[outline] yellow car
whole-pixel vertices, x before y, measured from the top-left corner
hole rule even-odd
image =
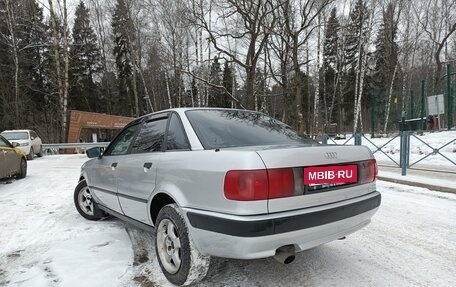
[[[17,143],[11,143],[6,139],[0,135],[0,178],[8,178],[14,176],[19,179],[25,177],[27,173],[27,166],[26,155],[20,150],[16,147],[20,145]]]

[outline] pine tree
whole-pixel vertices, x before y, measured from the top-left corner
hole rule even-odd
[[[219,87],[223,85],[222,84],[221,73],[222,73],[218,57],[216,56],[213,61],[210,68],[210,73],[209,78],[210,84],[214,85],[209,87],[209,99],[208,106],[211,107],[220,107],[221,103],[222,93],[222,89]],[[214,86],[219,86],[217,87]]]
[[[345,54],[345,64],[349,66],[349,70],[356,70],[357,59],[361,56],[360,53],[363,53],[363,50],[365,43],[363,43],[363,39],[365,39],[368,33],[368,27],[367,23],[369,16],[368,8],[364,0],[357,0],[353,9],[350,13],[350,20],[346,37]]]
[[[339,66],[340,64],[338,59],[339,39],[339,34],[340,25],[337,16],[337,12],[336,8],[333,8],[327,23],[325,34],[323,60],[323,76],[321,80],[325,82],[322,83],[324,93],[323,96],[323,100],[325,104],[325,113],[327,122],[331,122],[333,117],[334,106],[336,102],[337,90],[339,83],[339,77],[338,73],[340,69]]]
[[[89,11],[81,0],[75,12],[75,20],[72,33],[73,41],[70,50],[70,107],[78,110],[95,111],[99,111],[104,105],[100,104],[98,100],[99,87],[94,81],[94,76],[98,74],[102,69],[100,50],[97,43],[97,39],[93,29],[90,24]]]
[[[119,83],[119,96],[114,104],[117,108],[114,109],[115,112],[122,115],[136,115],[138,112],[133,102],[135,90],[134,76],[135,70],[133,52],[132,50],[135,39],[135,32],[134,24],[129,14],[129,11],[125,0],[117,0],[114,12],[112,16],[112,26],[114,38],[114,53]]]
[[[360,88],[360,80],[362,71],[362,65],[365,54],[366,39],[367,39],[369,32],[369,24],[368,26],[369,14],[366,3],[362,0],[357,0],[353,9],[350,13],[350,19],[345,37],[344,64],[343,89],[342,93],[343,97],[340,106],[340,113],[339,117],[343,123],[346,125],[353,122],[354,118],[354,110],[356,97]]]
[[[333,69],[336,70],[337,57],[337,53],[339,46],[339,37],[338,33],[340,28],[340,25],[337,16],[337,9],[333,8],[332,10],[326,26],[324,46],[324,65]]]
[[[383,21],[379,30],[376,42],[375,65],[374,77],[376,86],[380,88],[386,87],[390,85],[392,76],[398,59],[398,44],[396,43],[397,29],[397,24],[394,18],[394,7],[392,3],[388,3],[387,10],[383,12]]]
[[[228,62],[225,62],[223,70],[223,74],[222,79],[224,89],[225,89],[222,95],[221,103],[221,107],[230,108],[231,108],[231,98],[229,94],[234,95],[233,94],[235,87],[235,83],[234,78],[233,71]]]
[[[397,87],[401,72],[401,68],[398,61],[398,54],[399,48],[396,39],[398,27],[398,23],[395,19],[395,11],[393,3],[389,3],[385,11],[383,11],[383,20],[377,36],[376,43],[374,79],[375,89],[372,94],[379,95],[383,97],[375,99],[380,108],[376,110],[378,115],[378,113],[384,114],[384,128],[386,129],[388,125],[387,121],[389,117],[391,100],[393,90]],[[383,93],[379,93],[380,90],[384,91]]]

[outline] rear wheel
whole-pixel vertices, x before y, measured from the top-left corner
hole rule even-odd
[[[189,234],[185,221],[176,204],[170,204],[162,208],[159,213],[156,221],[155,238],[155,247],[160,266],[162,271],[168,280],[172,283],[179,286],[185,286],[200,281],[206,276],[210,263],[210,257],[202,255],[195,247]]]
[[[34,158],[34,154],[35,156],[34,151],[32,146],[30,149],[29,155],[28,153],[27,158],[27,160],[33,160]]]
[[[27,171],[27,162],[25,158],[21,158],[19,173],[16,176],[17,179],[21,179],[26,177]]]
[[[79,183],[75,189],[74,194],[74,200],[75,206],[80,215],[89,220],[93,220],[95,221],[107,216],[107,214],[100,210],[97,205],[93,198],[90,190],[87,185],[85,179]]]

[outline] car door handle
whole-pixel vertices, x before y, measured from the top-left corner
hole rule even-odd
[[[146,169],[150,169],[151,168],[153,164],[150,162],[146,162],[148,163],[144,163],[143,167]]]
[[[112,163],[111,168],[113,170],[115,170],[116,166],[117,168],[118,163],[117,162],[113,162],[115,163]]]

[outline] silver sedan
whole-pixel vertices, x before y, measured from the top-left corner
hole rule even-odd
[[[110,214],[155,233],[155,245],[161,269],[169,281],[176,285],[187,285],[205,278],[212,256],[242,259],[273,257],[286,264],[293,261],[295,253],[341,238],[367,225],[380,205],[381,196],[376,190],[377,164],[370,150],[362,146],[338,146],[320,145],[307,137],[300,135],[285,124],[261,113],[241,110],[201,108],[184,108],[162,111],[144,116],[127,125],[104,151],[97,147],[86,152],[91,159],[83,165],[80,178],[74,194],[75,205],[81,215],[90,220],[98,220]]]

